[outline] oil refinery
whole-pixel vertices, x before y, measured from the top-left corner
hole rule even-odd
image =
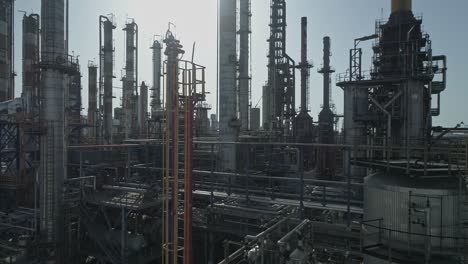
[[[253,0],[212,0],[217,7],[217,36],[211,36],[217,51],[211,51],[217,63],[214,69],[202,64],[195,51],[200,48],[177,33],[177,24],[168,21],[164,34],[153,36],[150,46],[142,35],[157,30],[139,25],[139,17],[120,19],[111,14],[113,6],[99,16],[79,15],[95,22],[96,42],[80,44],[92,46],[96,57],[80,57],[80,50],[72,51],[71,28],[81,26],[71,24],[70,17],[76,15],[68,0],[40,0],[40,10],[23,12],[17,9],[18,0],[0,0],[0,264],[338,264],[468,264],[468,128],[462,122],[445,127],[436,120],[447,107],[440,98],[446,95],[457,96],[460,91],[448,86],[449,61],[424,27],[422,16],[416,15],[412,0],[386,0],[390,13],[375,21],[367,21],[376,31],[350,40],[345,65],[335,65],[333,32],[318,39],[309,29],[320,26],[315,16],[293,17],[291,10],[297,0],[257,0],[269,3],[268,24],[253,23]],[[256,50],[251,35],[261,28],[268,31],[267,51]],[[267,76],[262,87],[252,82],[252,74],[263,70]],[[266,63],[262,69],[253,66],[253,52],[261,53]],[[315,66],[310,58],[312,38],[321,55]],[[322,94],[319,114],[310,96],[316,97],[317,89]],[[292,44],[286,34],[292,28],[301,34]],[[311,77],[320,79],[320,87],[311,87]],[[468,115],[467,105],[460,105],[457,110]],[[343,98],[333,96],[334,89],[343,92]],[[253,100],[253,92],[261,95],[261,101]],[[207,76],[215,76],[217,81],[212,85]],[[356,1],[355,7],[371,1]],[[21,58],[15,58],[15,50],[21,51]],[[21,19],[22,25],[15,25],[15,19]],[[335,66],[345,70],[336,73]],[[115,56],[123,57],[122,65]]]

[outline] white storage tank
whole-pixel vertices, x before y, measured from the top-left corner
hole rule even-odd
[[[464,236],[459,220],[463,209],[459,209],[463,198],[460,194],[459,180],[455,177],[451,177],[435,179],[416,179],[401,175],[386,175],[381,173],[366,177],[364,209],[364,227],[366,234],[365,245],[369,245],[381,243],[385,248],[391,247],[395,252],[399,251],[416,255],[429,255],[433,256],[457,253],[457,247],[462,247],[461,241],[457,241],[457,237]],[[366,262],[370,264],[379,262]],[[462,195],[466,190],[462,190]]]

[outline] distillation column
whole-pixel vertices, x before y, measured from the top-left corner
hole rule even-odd
[[[50,255],[56,255],[59,263],[60,261],[60,246],[64,243],[63,230],[63,196],[64,180],[66,177],[66,158],[65,137],[64,88],[66,85],[64,73],[58,63],[68,60],[65,54],[65,34],[64,30],[65,26],[65,11],[64,0],[42,0],[42,51],[41,62],[42,69],[41,76],[42,120],[46,130],[41,140],[41,161],[40,218],[40,228],[43,241],[55,245],[56,251]]]
[[[263,111],[268,115],[264,121],[264,129],[268,131],[275,131],[281,134],[284,140],[292,136],[294,120],[296,116],[295,109],[295,62],[286,52],[286,0],[271,0],[271,6],[270,29],[268,63],[268,80],[267,89],[264,90],[263,99],[267,101],[266,109]]]
[[[90,63],[88,66],[88,119],[88,123],[90,127],[89,134],[90,138],[95,139],[97,135],[97,113],[98,115],[97,102],[97,67],[94,63]]]
[[[113,99],[114,59],[113,30],[116,28],[113,22],[107,17],[101,16],[100,19],[100,48],[99,52],[100,56],[99,99],[99,109],[102,116],[103,123],[102,126],[102,134],[105,144],[112,144],[113,122],[113,118],[112,114],[113,108]]]
[[[296,68],[300,70],[301,76],[301,106],[299,114],[296,116],[294,124],[294,130],[295,142],[300,143],[313,143],[315,138],[314,131],[313,120],[308,111],[309,97],[309,84],[310,70],[313,66],[308,61],[308,50],[307,46],[308,42],[307,33],[307,17],[301,17],[301,61]],[[315,160],[314,156],[315,150],[309,147],[303,147],[303,153],[304,169],[310,169],[313,165]]]
[[[39,60],[39,45],[40,41],[39,36],[39,15],[35,14],[28,15],[24,15],[23,20],[23,97],[25,98],[27,107],[27,112],[37,116],[39,113],[39,83],[40,79]]]
[[[125,137],[126,138],[134,136],[137,122],[137,105],[136,100],[137,96],[138,72],[138,36],[138,25],[134,22],[127,23],[124,29],[126,36],[126,56],[125,77],[122,78],[123,84],[123,91],[122,106],[124,115],[123,122],[123,126]]]
[[[312,66],[308,61],[308,50],[307,46],[308,42],[307,33],[307,17],[302,17],[301,20],[301,62],[298,68],[300,69],[301,73],[301,113],[308,113],[309,95],[309,83],[310,69]]]
[[[250,0],[239,0],[240,10],[239,21],[240,19],[239,40],[240,45],[239,54],[239,113],[241,124],[240,130],[244,131],[249,130],[249,124],[250,88],[250,79],[251,81],[250,72],[249,62],[250,52],[251,17],[250,4]]]
[[[148,86],[143,81],[140,87],[139,106],[139,112],[138,117],[140,135],[145,136],[147,135],[147,126],[148,106]]]
[[[236,68],[236,0],[225,0],[220,2],[220,18],[219,55],[219,92],[220,118],[219,129],[220,141],[225,142],[236,142],[237,138],[239,126],[237,117]],[[223,170],[236,170],[236,149],[235,145],[222,145],[220,153],[221,155],[221,166]]]
[[[330,51],[331,45],[329,37],[324,37],[323,42],[324,47],[323,52],[324,52],[323,61],[323,68],[318,71],[323,74],[323,108],[319,115],[319,144],[335,144],[334,121],[334,114],[330,107],[330,89],[331,75],[334,71],[330,65],[331,52]],[[335,173],[335,162],[336,156],[335,149],[321,147],[323,148],[319,148],[318,161],[318,175],[320,178],[329,179],[333,178]]]
[[[6,101],[10,100],[14,98],[14,74],[13,70],[14,66],[13,47],[14,43],[13,35],[14,25],[13,27],[14,19],[14,0],[0,0],[0,102]]]
[[[153,51],[153,86],[151,90],[152,91],[151,98],[151,115],[152,119],[156,119],[160,117],[160,111],[162,107],[161,96],[161,58],[162,45],[159,41],[155,40],[151,48]]]
[[[68,87],[69,87],[67,96],[68,98],[68,105],[66,106],[68,118],[67,120],[69,145],[70,144],[76,145],[81,143],[81,111],[82,107],[81,86],[81,76],[79,63],[78,59],[73,59],[70,65],[73,69],[69,74],[68,79]]]

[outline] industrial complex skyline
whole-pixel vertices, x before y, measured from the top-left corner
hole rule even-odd
[[[0,264],[443,264],[468,264],[468,114],[466,76],[468,56],[465,33],[467,0],[399,0],[0,0]]]
[[[127,18],[137,18],[140,28],[140,79],[151,84],[151,60],[143,60],[150,57],[152,41],[155,34],[161,35],[167,30],[168,22],[175,24],[174,32],[183,39],[186,46],[191,46],[196,41],[195,56],[201,63],[214,70],[216,66],[216,57],[211,55],[216,49],[216,16],[217,0],[173,0],[169,1],[159,0],[101,0],[97,1],[87,0],[74,1],[70,0],[70,50],[80,55],[83,71],[88,60],[97,60],[98,28],[94,18],[102,14],[112,14],[116,16],[117,29],[114,35],[116,43],[115,75],[119,81],[124,63],[124,35],[123,28]],[[374,33],[374,20],[383,16],[386,20],[389,9],[388,0],[366,0],[352,1],[334,0],[323,2],[307,0],[296,0],[288,8],[289,14],[287,18],[288,32],[287,37],[289,54],[296,60],[300,60],[300,16],[309,17],[309,60],[315,64],[311,72],[311,88],[310,103],[311,115],[316,119],[321,107],[322,89],[322,76],[316,72],[320,66],[322,57],[321,45],[323,36],[330,36],[332,40],[332,62],[337,74],[345,72],[348,67],[349,49],[352,45],[353,39]],[[448,83],[449,93],[442,96],[441,101],[444,108],[440,116],[435,118],[436,123],[446,126],[453,126],[463,121],[468,123],[466,116],[456,105],[463,105],[468,93],[464,83],[468,53],[464,52],[463,39],[467,37],[462,33],[468,2],[460,0],[442,2],[434,0],[415,0],[413,4],[416,14],[432,17],[424,22],[424,30],[431,32],[432,41],[436,44],[434,51],[444,50],[449,59],[450,79]],[[268,45],[269,1],[263,0],[252,1],[252,25],[255,29],[252,34],[252,104],[261,106],[262,87],[267,80],[266,59]],[[21,35],[16,34],[15,38],[16,48],[15,53],[16,61],[17,83],[16,96],[21,93],[21,46]],[[212,104],[214,113],[216,106],[216,71],[212,71],[207,74],[208,103]],[[16,9],[28,12],[40,12],[40,1],[16,0]],[[335,84],[335,78],[332,77],[332,93],[337,112],[342,114],[343,108],[342,102],[343,93]],[[118,98],[114,98],[114,104],[120,104],[121,83],[116,81],[114,93]],[[369,69],[372,53],[363,53],[363,70]],[[21,16],[17,15],[15,19],[15,31],[21,32]],[[87,109],[87,90],[83,89],[83,107]],[[87,75],[83,75],[83,83],[87,83]],[[462,41],[446,41],[449,39],[459,39]],[[191,56],[191,47],[186,56]],[[165,10],[175,10],[174,14]],[[300,97],[297,89],[296,98]]]

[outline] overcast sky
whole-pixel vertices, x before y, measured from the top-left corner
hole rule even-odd
[[[207,67],[207,86],[210,92],[209,103],[215,106],[216,86],[216,43],[217,29],[216,22],[217,0],[70,0],[70,52],[80,56],[83,79],[83,107],[87,109],[87,61],[98,59],[98,15],[115,14],[117,25],[115,33],[116,62],[115,69],[115,86],[121,87],[121,70],[124,66],[124,33],[122,29],[127,18],[133,18],[139,25],[140,33],[139,56],[139,79],[151,84],[151,42],[155,34],[162,35],[167,29],[169,21],[176,25],[175,32],[189,55],[193,46],[196,41],[195,61]],[[324,36],[330,36],[332,41],[332,65],[338,73],[345,72],[349,64],[349,51],[355,38],[375,33],[375,19],[388,18],[391,0],[329,0],[325,1],[311,0],[288,0],[287,17],[287,49],[290,56],[298,61],[300,57],[300,17],[307,16],[309,23],[309,58],[315,65],[311,75],[311,114],[315,120],[320,110],[322,96],[322,76],[316,72],[322,61],[322,40]],[[443,54],[448,55],[448,89],[442,96],[442,115],[434,120],[436,124],[452,126],[461,121],[468,123],[468,90],[465,84],[468,59],[466,25],[466,13],[468,9],[468,1],[464,0],[437,1],[433,0],[413,0],[413,10],[416,15],[423,15],[424,30],[432,36],[434,55]],[[252,99],[254,107],[261,98],[262,86],[267,78],[267,46],[270,0],[252,0],[252,57],[253,64]],[[18,12],[15,19],[16,26],[15,45],[17,81],[16,95],[21,95],[21,21],[22,15]],[[15,10],[29,12],[40,12],[40,0],[16,0]],[[337,113],[341,113],[343,101],[341,90],[333,85],[333,100],[336,105]],[[369,44],[363,45],[365,69],[369,68],[372,53]],[[115,89],[114,95],[118,98],[114,102],[114,106],[120,103],[121,90]],[[299,89],[297,89],[297,100],[299,100]]]

